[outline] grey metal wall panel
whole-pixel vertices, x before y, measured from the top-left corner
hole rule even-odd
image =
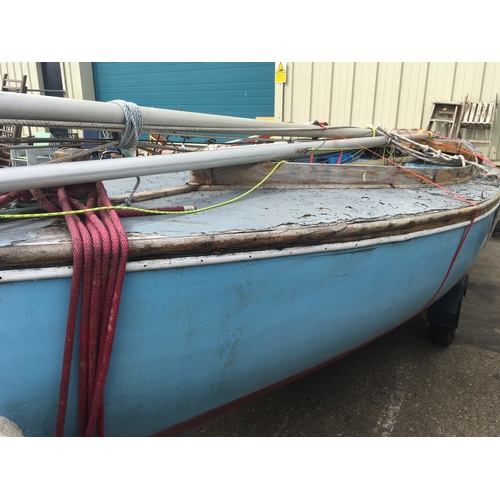
[[[433,101],[463,101],[466,95],[473,101],[492,101],[500,90],[500,63],[491,62],[287,62],[287,81],[283,86],[283,121],[298,122],[307,122],[315,120],[325,121],[334,126],[348,125],[352,126],[383,125],[393,128],[427,128]],[[492,159],[499,157],[500,145],[500,121],[497,113],[492,148]],[[473,137],[479,139],[486,138],[487,132],[475,132]]]
[[[27,83],[28,93],[40,94],[38,91],[33,93],[32,89],[41,89],[44,87],[41,67],[41,63],[37,62],[0,62],[0,75],[3,79],[3,74],[8,74],[8,77],[14,79],[21,79],[25,74],[27,77]],[[22,135],[33,135],[39,131],[43,132],[49,129],[44,128],[30,127],[23,127]]]
[[[21,79],[23,75],[27,75],[27,85],[28,89],[42,89],[43,81],[40,63],[34,62],[0,62],[0,75],[8,74],[10,78],[17,79]]]

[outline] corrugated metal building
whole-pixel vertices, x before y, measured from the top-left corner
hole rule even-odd
[[[477,63],[452,62],[408,63],[380,62],[364,63],[299,62],[287,64],[286,84],[276,84],[283,87],[281,92],[277,90],[276,95],[282,94],[282,101],[277,100],[275,116],[282,115],[283,121],[302,122],[316,120],[325,121],[334,126],[339,125],[366,126],[370,124],[383,125],[389,128],[427,128],[434,101],[455,101],[462,102],[467,94],[470,101],[492,101],[500,90],[500,63],[489,62]],[[500,123],[496,123],[491,158],[497,160],[500,140]],[[485,137],[486,132],[477,132],[477,138]]]
[[[299,123],[315,120],[326,121],[331,125],[366,126],[370,124],[386,126],[390,128],[427,128],[433,101],[463,101],[466,95],[470,101],[491,101],[500,90],[500,63],[492,62],[428,62],[341,62],[283,62],[287,82],[275,82],[275,63],[60,63],[62,88],[69,98],[108,100],[119,98],[136,102],[141,105],[249,117],[274,115],[275,119]],[[28,89],[44,89],[43,63],[0,63],[0,74],[8,73],[12,78],[28,74]],[[500,160],[500,122],[496,122],[491,159]],[[484,138],[487,132],[474,132],[476,138]]]

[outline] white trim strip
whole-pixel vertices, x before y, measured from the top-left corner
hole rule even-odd
[[[468,226],[471,222],[466,221],[457,224],[400,235],[375,238],[358,241],[309,246],[305,247],[292,247],[281,250],[269,250],[250,252],[241,252],[222,255],[192,256],[188,257],[153,259],[127,263],[126,272],[133,272],[147,271],[228,263],[283,257],[338,251],[347,251],[385,244],[409,240],[441,233]],[[46,279],[67,278],[72,276],[72,266],[59,266],[55,267],[14,270],[0,270],[0,284],[19,281],[34,281]],[[499,206],[495,206],[491,211],[475,219],[474,224],[491,215]]]

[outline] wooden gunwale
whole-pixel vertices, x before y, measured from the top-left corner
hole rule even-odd
[[[337,165],[316,163],[286,162],[282,163],[265,184],[266,189],[299,189],[319,187],[323,189],[344,187],[355,188],[394,187],[412,187],[428,185],[425,179],[443,185],[451,185],[466,182],[477,175],[476,167],[469,165],[465,166],[435,167],[431,165],[413,169],[420,177],[412,173],[411,169],[406,169],[393,165],[384,165],[379,161],[367,161]],[[249,189],[261,181],[279,162],[262,162],[256,164],[191,171],[191,183],[199,185],[198,189],[203,190],[236,189]],[[412,161],[411,156],[399,160],[403,164]]]
[[[276,249],[281,250],[290,247],[337,243],[408,234],[456,224],[470,220],[473,215],[480,216],[487,213],[500,203],[500,192],[492,198],[476,205],[407,217],[393,217],[389,219],[361,220],[347,222],[313,225],[305,227],[296,225],[283,226],[257,231],[232,231],[215,234],[199,234],[182,237],[171,237],[133,233],[129,235],[129,261],[149,259],[168,258]],[[68,235],[57,239],[43,242],[32,240],[0,248],[0,269],[8,269],[42,267],[57,265],[69,265],[72,261],[72,243]]]

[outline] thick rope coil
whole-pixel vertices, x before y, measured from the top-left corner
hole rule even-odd
[[[58,159],[55,159],[44,163],[46,164],[65,163],[73,160],[77,158],[86,156],[91,154],[95,152],[105,151],[108,147],[115,146],[117,147],[118,141],[114,141],[106,144],[102,144],[94,148],[90,149],[83,149],[74,153],[62,157]]]
[[[122,138],[117,148],[128,150],[132,154],[136,148],[140,137],[143,125],[143,117],[140,108],[134,103],[121,100],[113,100],[109,102],[120,105],[124,113],[125,119],[125,129],[122,135]]]
[[[440,150],[436,150],[427,145],[423,145],[400,135],[393,131],[388,130],[381,126],[376,128],[380,133],[393,140],[394,146],[408,155],[416,157],[424,161],[445,164],[453,164],[459,161],[463,167],[469,165],[475,167],[479,173],[498,182],[499,178],[498,170],[487,165],[482,165],[475,161],[466,160],[463,155],[449,155],[444,153]],[[414,149],[403,145],[403,142],[414,146],[418,149]]]

